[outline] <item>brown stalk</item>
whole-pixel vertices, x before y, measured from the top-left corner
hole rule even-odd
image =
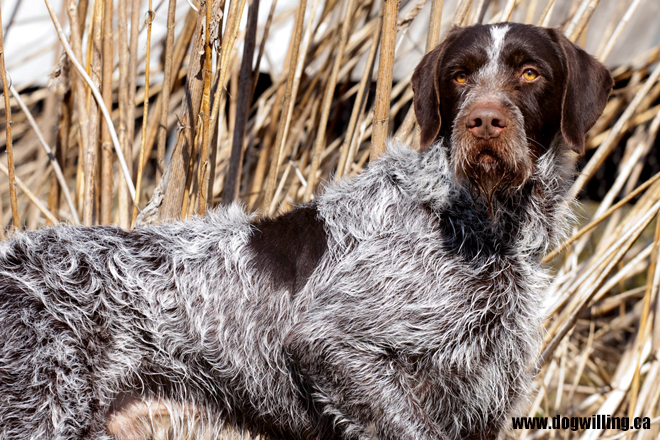
[[[113,159],[112,142],[109,129],[106,120],[102,121],[101,144],[101,161],[102,165],[101,178],[101,191],[100,224],[110,224],[112,221],[111,215],[113,203]],[[103,41],[103,61],[102,84],[102,95],[107,108],[112,108],[112,90],[113,54],[113,31],[112,27],[113,9],[113,0],[104,0]]]
[[[89,139],[89,116],[86,106],[86,93],[84,81],[79,77],[74,80],[76,106],[78,114],[79,137],[80,141],[79,147],[79,151],[82,155],[79,154],[79,170],[84,170],[83,165],[87,163],[85,154],[88,150],[90,142]],[[78,22],[78,9],[74,0],[69,0],[68,12],[71,31],[71,44],[74,56],[78,60],[82,60],[82,40],[79,32],[80,26]],[[77,177],[82,176],[78,181],[84,191],[84,180],[85,172],[81,173],[76,173]],[[78,203],[84,202],[79,199]],[[84,200],[84,193],[82,195]]]
[[[474,12],[472,16],[471,24],[478,24],[482,23],[483,18],[488,7],[488,3],[491,1],[482,0],[478,0],[474,9]]]
[[[221,151],[221,158],[228,158],[230,148],[229,139],[225,138],[229,132],[227,124],[227,118],[222,117],[217,119],[217,124],[212,111],[210,120],[213,137],[213,148],[209,148],[209,158],[210,166],[208,172],[209,198],[213,194],[221,191],[221,188],[216,191],[212,188],[215,183],[215,170],[218,157],[217,151],[223,146],[225,151]],[[233,75],[225,77],[224,84],[220,86],[218,82],[220,75],[216,75],[213,88],[221,87],[225,90],[232,87],[231,83],[233,78],[238,77],[237,61],[237,51],[233,51],[232,56],[229,61],[229,67],[232,71]],[[219,96],[219,108],[226,108],[227,94],[224,93]],[[222,181],[224,174],[219,175]],[[215,132],[216,125],[218,128],[218,133]],[[198,193],[194,193],[195,201]],[[216,108],[216,103],[214,103],[212,108]],[[197,184],[197,179],[194,183]]]
[[[136,193],[133,208],[133,212],[131,224],[131,228],[133,228],[138,214],[144,165],[146,135],[148,120],[149,94],[150,53],[151,45],[151,34],[153,18],[152,0],[148,0],[147,25],[147,42],[146,49],[145,72],[144,102],[143,107],[142,131],[140,152],[138,162],[138,171],[136,185]]]
[[[298,5],[298,9],[295,23],[290,56],[288,64],[289,66],[282,106],[283,111],[278,126],[276,138],[275,142],[273,146],[275,154],[272,155],[270,169],[268,175],[263,203],[262,205],[264,212],[268,211],[274,194],[278,171],[281,160],[281,156],[285,141],[285,131],[288,121],[288,117],[294,83],[300,43],[302,36],[303,26],[307,0],[301,0]],[[314,23],[309,23],[310,27]],[[396,26],[396,18],[394,22]]]
[[[94,100],[88,94],[88,112],[90,117],[89,124],[89,132],[87,148],[84,152],[84,168],[85,176],[83,206],[83,224],[90,226],[98,220],[95,214],[97,203],[96,199],[98,194],[96,186],[97,176],[97,153],[99,134],[99,124],[100,124],[97,105]],[[94,0],[93,16],[90,25],[93,31],[90,39],[91,51],[91,56],[87,59],[91,64],[91,76],[95,86],[101,86],[101,72],[103,11],[103,0]]]
[[[243,57],[241,62],[235,124],[233,134],[233,139],[229,167],[223,189],[222,204],[228,204],[234,201],[238,196],[239,186],[238,182],[241,174],[241,167],[243,159],[243,148],[253,88],[252,81],[254,77],[252,71],[252,63],[256,42],[257,23],[260,0],[250,0],[248,15]]]
[[[516,0],[507,0],[507,1],[500,17],[500,22],[505,22],[509,21],[513,12],[514,8],[516,4]]]
[[[304,197],[305,202],[311,200],[316,181],[316,175],[319,165],[321,152],[326,145],[325,133],[331,106],[337,82],[337,78],[343,57],[351,22],[354,6],[354,0],[346,0],[346,9],[342,25],[339,43],[336,54],[332,70],[326,86],[321,108],[321,114],[315,141],[311,165],[310,173],[308,174],[307,185]]]
[[[4,212],[3,206],[2,197],[0,197],[0,222],[1,220],[3,225],[7,222],[4,222]],[[3,240],[6,236],[5,228],[1,226],[0,231],[0,240]]]
[[[62,99],[62,95],[61,91],[52,90],[47,96],[44,103],[43,111],[42,124],[49,128],[44,135],[45,143],[49,145],[54,143],[55,134],[52,128],[57,122],[59,118],[56,117]],[[36,206],[31,206],[27,224],[27,229],[36,229],[40,211]],[[50,209],[51,193],[59,191],[59,185],[55,173],[51,173],[50,177],[49,200],[49,207]],[[60,54],[59,45],[52,45],[54,57],[54,70],[60,70]],[[41,161],[46,154],[44,150],[40,149],[37,161]],[[64,16],[66,5],[63,1],[60,16]],[[60,75],[65,78],[64,68],[62,68]],[[52,226],[49,220],[46,220],[46,226]],[[56,160],[54,156],[51,159]],[[64,88],[60,85],[60,89]]]
[[[93,42],[94,28],[95,24],[96,0],[94,0],[92,11],[92,16],[87,29],[87,45],[85,55],[85,68],[88,75],[91,73],[92,58]],[[86,97],[88,105],[91,98],[91,91],[87,89],[87,97]],[[85,33],[83,29],[81,32],[81,37],[84,41],[84,37]],[[81,27],[84,28],[84,23]]]
[[[210,126],[210,111],[212,64],[212,48],[210,38],[212,10],[211,5],[211,0],[206,0],[205,10],[206,12],[206,22],[205,41],[204,48],[205,52],[204,67],[204,84],[200,114],[202,118],[202,137],[201,154],[198,172],[198,187],[199,191],[197,197],[198,201],[197,210],[198,214],[202,216],[205,214],[206,206],[206,194],[203,190],[208,163],[209,151],[209,132],[213,130]],[[226,70],[226,66],[221,66]]]
[[[240,4],[235,1],[230,4],[229,16],[227,20],[227,27],[222,39],[222,43],[219,72],[213,106],[208,124],[209,131],[203,138],[203,145],[199,179],[198,209],[205,213],[210,181],[209,169],[215,166],[208,167],[209,145],[218,115],[220,103],[228,73],[232,67],[239,67],[233,63],[234,47],[240,28],[240,23],[247,0],[240,0]],[[237,92],[231,96],[230,115],[230,131],[236,132],[231,122],[235,124]],[[251,65],[245,68],[251,68],[252,54],[247,62]],[[212,156],[216,157],[217,142]],[[255,30],[257,17],[253,17]],[[240,164],[238,169],[233,171],[240,173]],[[249,78],[246,77],[246,82],[249,86]],[[242,156],[242,147],[238,153]],[[249,109],[249,103],[245,107]],[[240,156],[237,160],[241,162]]]
[[[570,304],[564,308],[564,312],[557,320],[553,322],[549,330],[549,334],[555,334],[559,326],[567,320],[567,315],[571,313],[584,296],[583,291],[591,286],[600,272],[611,260],[612,254],[621,247],[622,240],[618,238],[625,234],[630,237],[631,225],[635,225],[633,229],[639,228],[638,220],[651,206],[658,188],[656,184],[640,198],[630,211],[625,220],[621,222],[614,232],[603,238],[599,246],[579,272],[573,273],[561,290],[561,299],[553,307],[553,313],[570,300]],[[575,255],[579,255],[579,250],[575,250]]]
[[[524,23],[529,24],[533,24],[533,20],[537,9],[539,0],[530,0],[527,5],[527,7],[525,13]]]
[[[264,30],[261,41],[259,51],[255,65],[252,83],[252,90],[250,96],[250,100],[251,102],[256,89],[259,77],[261,61],[264,54],[265,48],[271,25],[273,20],[275,9],[277,4],[277,0],[272,0],[271,7],[269,13],[268,18],[265,25]]]
[[[456,10],[452,19],[452,25],[460,26],[464,24],[468,17],[471,8],[472,0],[460,0],[460,3],[457,4]]]
[[[414,20],[419,14],[425,5],[428,0],[418,0],[414,7],[403,17],[397,21],[397,29],[400,31],[406,30]]]
[[[84,152],[82,136],[80,132],[80,124],[77,124],[78,131],[75,135],[76,142],[78,147],[77,150],[77,164],[75,174],[76,178],[75,187],[75,202],[78,210],[78,214],[82,216],[82,205],[84,197],[84,176],[85,178],[84,169]]]
[[[640,383],[640,370],[642,358],[642,353],[647,337],[647,326],[651,305],[651,296],[653,289],[653,284],[657,264],[658,254],[660,247],[660,216],[656,220],[656,225],[650,261],[648,268],[647,275],[646,287],[643,301],[642,312],[635,342],[636,347],[635,354],[635,365],[631,388],[629,408],[629,415],[631,418],[635,416],[635,410]]]
[[[348,128],[344,140],[340,149],[340,159],[337,168],[336,174],[338,178],[343,176],[347,171],[354,158],[351,154],[353,142],[358,121],[364,110],[368,93],[368,84],[370,84],[375,64],[375,57],[380,37],[380,26],[377,26],[378,31],[373,33],[371,44],[364,71],[361,79],[349,122]],[[412,115],[414,119],[414,110]]]
[[[660,123],[660,113],[657,113],[653,122],[651,123],[648,131],[639,126],[626,143],[623,159],[619,162],[619,170],[616,178],[607,193],[600,202],[598,208],[593,215],[593,218],[599,217],[610,207],[617,196],[625,186],[624,194],[630,193],[636,186],[639,174],[636,170],[641,165],[643,165],[643,158],[646,154],[656,136]],[[611,217],[603,232],[603,236],[607,237],[611,236],[612,230],[619,221],[621,212],[619,211]],[[586,244],[590,234],[587,234],[575,245],[572,252],[579,255]],[[596,249],[596,253],[603,246],[607,246],[609,240],[605,239],[600,241]]]
[[[209,198],[211,198],[211,203],[214,203],[213,196],[215,193],[216,166],[217,166],[218,151],[221,147],[223,138],[223,118],[218,118],[216,124],[216,115],[212,114],[217,104],[221,108],[225,108],[226,94],[215,95],[220,97],[220,103],[214,103],[213,109],[211,113],[210,126],[212,135],[210,141],[212,144],[212,148],[210,148],[209,159],[210,162],[207,193]],[[222,47],[222,20],[218,20],[217,27],[217,36],[219,40],[218,44]],[[218,17],[224,17],[225,1],[223,0],[218,6]],[[220,87],[224,88],[224,84],[219,84],[220,75],[216,74],[212,87],[216,88]],[[222,58],[220,55],[217,59],[217,72],[220,73]],[[233,65],[234,58],[230,61]],[[215,130],[217,126],[217,131]]]
[[[227,112],[228,114],[227,120],[228,124],[228,132],[233,133],[234,131],[236,119],[236,111],[238,95],[240,67],[240,63],[236,62],[231,64],[231,71],[229,75],[229,87],[228,91],[229,99],[229,103]],[[224,97],[224,90],[222,95]]]
[[[194,172],[200,161],[190,160],[186,179],[185,190],[180,214],[182,219],[186,219],[194,214],[194,210],[196,206],[197,190],[197,179],[195,177]],[[198,157],[201,145],[202,129],[201,115],[199,115],[198,121],[195,132],[196,133],[192,151],[191,158],[196,158]]]
[[[619,22],[613,33],[607,42],[603,50],[598,54],[598,58],[603,62],[606,60],[618,39],[622,35],[623,30],[630,20],[635,11],[641,2],[641,0],[633,0],[623,17]]]
[[[84,33],[85,23],[87,17],[87,13],[89,4],[89,0],[80,0],[78,6],[78,13],[79,31],[81,36]]]
[[[206,201],[208,189],[206,179],[208,166],[210,133],[212,129],[210,125],[210,110],[212,66],[212,49],[210,37],[212,10],[212,4],[211,0],[205,0],[206,22],[205,40],[204,49],[205,53],[204,66],[204,83],[200,113],[202,118],[202,131],[201,150],[198,175],[197,213],[201,216],[205,215],[206,207]],[[228,66],[224,65],[220,67],[226,71]],[[222,55],[224,59],[225,54],[223,51]]]
[[[5,58],[2,28],[0,24],[0,73],[2,84],[4,97],[5,109],[6,135],[6,142],[8,169],[7,174],[9,178],[9,189],[12,217],[12,221],[14,228],[19,229],[20,227],[17,204],[16,188],[15,187],[16,183],[11,127],[11,110],[8,85],[5,67]],[[0,13],[0,23],[2,18]]]
[[[573,42],[576,42],[584,30],[600,0],[583,0],[572,19],[568,24],[565,31],[566,36]]]
[[[222,144],[222,137],[220,134],[220,125],[212,121],[214,125],[213,130],[213,136],[211,140],[211,145],[209,161],[210,164],[208,186],[208,194],[209,204],[213,205],[217,203],[215,196],[216,192],[215,189],[217,168],[218,152],[221,148]]]
[[[151,115],[147,131],[147,138],[145,146],[145,160],[147,162],[157,137],[159,142],[161,142],[161,134],[166,127],[169,115],[169,102],[176,83],[180,78],[181,68],[183,61],[195,29],[198,14],[192,8],[187,16],[182,30],[174,45],[170,78],[169,96],[167,109],[163,108],[165,93],[162,87],[159,88],[164,93],[159,93],[152,108]],[[162,147],[164,153],[167,137],[166,129],[162,138]],[[157,90],[159,84],[151,88],[152,92]]]
[[[265,138],[255,173],[255,177],[251,188],[256,189],[250,202],[254,209],[258,196],[263,195],[261,202],[265,214],[271,205],[263,206],[265,202],[265,195],[262,185],[268,159],[270,159],[269,178],[272,172],[279,173],[279,167],[284,150],[288,144],[286,140],[290,121],[292,117],[293,111],[303,67],[305,57],[301,57],[297,60],[292,59],[291,54],[295,45],[300,53],[306,54],[314,29],[313,25],[319,0],[315,0],[312,5],[308,23],[313,23],[308,25],[301,42],[297,44],[296,39],[292,37],[289,42],[284,71],[275,87],[277,91],[272,109],[271,120]],[[286,75],[288,79],[289,68],[294,69],[290,103],[286,108],[281,104],[289,84],[280,79]],[[312,93],[316,96],[313,90],[320,75],[315,75],[315,78],[311,81],[307,96]],[[281,143],[282,146],[276,155],[272,154],[274,143]],[[283,130],[278,129],[283,122]],[[327,60],[323,67],[327,67]],[[304,95],[302,101],[306,101]],[[275,168],[275,162],[277,162],[277,168]]]
[[[538,26],[548,26],[552,13],[555,4],[555,0],[547,0],[547,2],[541,14],[537,23]]]
[[[297,109],[295,105],[298,100],[300,86],[306,64],[305,62],[309,55],[309,48],[315,34],[321,25],[321,21],[315,26],[313,26],[318,8],[319,0],[314,0],[311,7],[311,12],[308,18],[308,25],[299,48],[299,56],[295,68],[294,79],[291,94],[290,104],[283,115],[285,120],[284,129],[281,137],[282,147],[279,151],[279,158],[278,167],[282,164],[283,160],[287,153],[287,148],[289,145],[289,132],[294,120],[294,115]],[[324,82],[329,75],[330,58],[327,57],[322,67],[310,82],[308,93],[303,94],[302,98],[299,103],[304,107],[310,96],[316,97],[315,89],[317,81]]]
[[[168,7],[167,26],[167,30],[165,46],[165,59],[163,89],[161,95],[161,106],[156,105],[157,111],[160,111],[160,115],[158,129],[157,159],[156,178],[156,182],[160,181],[164,171],[164,162],[167,133],[167,119],[169,111],[169,104],[171,91],[174,42],[175,16],[176,10],[176,0],[169,0]],[[193,22],[188,17],[185,23]],[[155,121],[157,115],[151,116]]]
[[[374,115],[373,122],[372,145],[370,153],[370,160],[375,160],[382,155],[385,151],[388,132],[390,100],[392,85],[394,55],[396,40],[396,27],[399,3],[399,0],[384,0],[384,9],[380,47],[380,52],[377,83],[376,89]]]
[[[132,157],[132,153],[128,135],[128,126],[135,122],[129,119],[128,108],[132,105],[128,99],[128,42],[127,29],[128,25],[127,10],[127,0],[118,0],[118,37],[119,71],[118,101],[119,107],[119,123],[118,132],[121,149],[125,157]],[[118,183],[118,199],[117,222],[119,226],[125,229],[129,229],[130,225],[130,205],[131,201],[127,184],[123,181]]]
[[[58,124],[58,128],[55,151],[55,160],[64,171],[67,164],[66,158],[68,149],[69,134],[71,122],[73,106],[72,93],[68,89],[62,98],[60,106],[60,116]],[[68,190],[65,180],[63,185],[58,184],[58,176],[54,172],[51,178],[51,184],[48,203],[49,209],[52,212],[58,213],[60,208],[60,198],[63,190]],[[77,216],[77,212],[72,200],[70,207],[73,216]],[[49,220],[47,226],[53,225]],[[68,72],[64,74],[69,76]]]
[[[254,176],[250,190],[251,196],[249,200],[249,205],[251,209],[255,209],[260,195],[263,190],[263,184],[268,164],[268,160],[272,154],[273,144],[273,138],[276,134],[280,114],[281,106],[285,91],[285,87],[281,85],[277,88],[277,92],[274,100],[274,104],[271,113],[270,123],[267,129],[264,137],[263,144],[254,174]],[[293,46],[289,44],[289,50],[286,59],[286,63],[284,68],[285,73],[288,69],[288,63],[290,59],[290,54]]]
[[[190,66],[188,71],[187,82],[183,104],[179,117],[179,127],[176,143],[168,166],[169,170],[169,175],[164,195],[164,199],[158,215],[161,220],[177,218],[181,213],[186,185],[193,144],[195,137],[195,129],[198,117],[198,112],[200,108],[203,85],[203,66],[199,55],[204,48],[205,14],[198,14],[193,42],[190,48]]]
[[[221,49],[217,59],[217,71],[212,88],[215,88],[215,93],[213,97],[213,104],[210,116],[210,124],[214,126],[218,118],[219,109],[221,105],[225,106],[224,93],[228,81],[227,74],[230,69],[234,68],[233,61],[233,46],[239,30],[240,21],[246,1],[244,0],[230,2],[227,20],[227,26],[223,33],[223,19],[218,20],[217,27],[217,37],[219,41],[211,42]],[[220,2],[216,2],[212,9],[217,7],[218,11],[214,15],[224,17],[225,5],[225,0],[221,0]],[[230,118],[231,116],[231,105],[230,107]]]
[[[637,221],[641,216],[645,215],[652,206],[657,200],[660,195],[660,183],[656,182],[646,191],[640,196],[638,201],[632,205],[623,220],[619,221],[620,215],[617,215],[615,220],[610,221],[619,223],[609,228],[606,235],[602,236],[593,254],[592,260],[599,258],[607,252],[611,247],[617,238],[629,231],[630,225]],[[573,284],[575,286],[582,284],[586,278],[583,273]],[[619,210],[615,215],[621,213]]]
[[[428,26],[426,43],[425,48],[425,54],[431,51],[439,44],[439,40],[444,0],[433,0],[431,8],[431,12]],[[414,110],[414,106],[411,106],[402,124],[397,131],[394,137],[401,140],[405,139],[413,128],[416,121]]]
[[[356,163],[354,162],[362,142],[366,141],[372,134],[372,127],[368,125],[372,122],[373,114],[365,114],[366,102],[360,112],[358,122],[359,131],[353,137],[344,171],[344,175],[351,177],[361,172],[363,167],[370,155],[370,150],[364,151]]]
[[[272,213],[276,210],[276,204],[286,182],[288,178],[291,168],[291,162],[290,160],[284,171],[276,190],[272,201],[267,212]]]
[[[127,121],[129,121],[127,128],[127,138],[129,155],[126,159],[132,176],[134,172],[133,153],[134,146],[135,116],[135,104],[138,57],[138,47],[140,8],[141,0],[132,0],[131,13],[131,24],[129,46],[128,83],[128,101],[130,105],[127,110]]]

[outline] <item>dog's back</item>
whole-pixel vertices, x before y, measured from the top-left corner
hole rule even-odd
[[[257,272],[248,246],[255,229],[249,218],[237,207],[211,212],[206,218],[139,229],[130,233],[114,227],[56,227],[14,236],[0,246],[0,347],[0,421],[0,437],[4,440],[29,434],[36,438],[67,437],[78,438],[91,426],[104,429],[106,412],[119,391],[144,397],[155,396],[182,402],[197,402],[203,411],[210,411],[220,430],[227,421],[244,424],[243,419],[268,418],[272,430],[278,430],[278,420],[291,420],[295,416],[276,413],[286,410],[279,403],[292,400],[293,387],[278,387],[279,396],[272,392],[288,373],[281,342],[293,318],[286,291],[271,288],[266,274]],[[243,390],[238,394],[226,393],[227,389]],[[267,320],[273,327],[260,325]],[[259,408],[268,408],[260,415]]]

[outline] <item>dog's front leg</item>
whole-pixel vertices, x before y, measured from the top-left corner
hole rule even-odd
[[[421,407],[405,381],[395,355],[380,347],[333,328],[326,323],[301,322],[294,327],[287,338],[285,347],[289,356],[301,371],[307,389],[311,389],[311,399],[324,416],[333,417],[332,423],[344,433],[344,438],[415,440],[437,439],[448,440],[447,436],[439,431],[435,424]]]

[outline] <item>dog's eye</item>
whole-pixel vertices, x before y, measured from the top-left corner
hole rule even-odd
[[[528,81],[532,81],[536,79],[539,75],[534,69],[525,69],[523,72],[522,76],[524,80]]]
[[[460,72],[454,76],[454,80],[458,83],[461,84],[466,83],[468,77],[466,73],[462,72]]]
[[[455,74],[454,79],[455,81],[462,84],[466,82],[467,80],[467,74],[463,72],[462,72]]]

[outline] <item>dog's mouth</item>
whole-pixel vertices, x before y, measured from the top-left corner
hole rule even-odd
[[[484,165],[493,166],[500,161],[500,158],[496,151],[489,145],[486,145],[480,148],[482,149],[476,154],[475,161]]]
[[[502,145],[495,140],[483,141],[472,145],[465,154],[465,160],[469,163],[469,167],[473,168],[478,173],[499,174],[508,172],[509,166],[505,156],[507,150],[501,150],[506,147]],[[496,178],[496,176],[491,175],[490,179]]]
[[[453,139],[458,141],[452,148],[452,161],[457,177],[490,203],[494,197],[499,197],[519,190],[531,175],[533,164],[529,157],[517,143],[504,136],[495,139],[475,141],[474,137],[467,133],[462,136],[457,136]]]

